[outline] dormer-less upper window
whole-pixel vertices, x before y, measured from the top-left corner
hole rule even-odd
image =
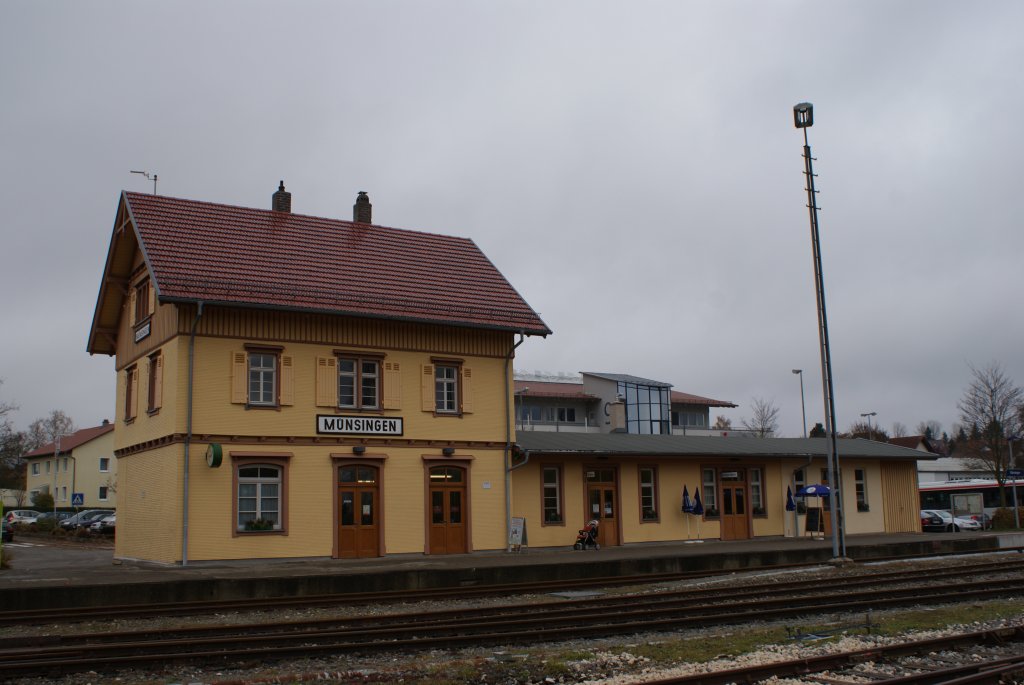
[[[135,322],[138,323],[148,318],[153,313],[150,309],[150,289],[151,287],[150,280],[146,278],[135,286]]]

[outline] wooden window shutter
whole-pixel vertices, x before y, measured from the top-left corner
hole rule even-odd
[[[338,407],[338,389],[337,360],[333,357],[316,357],[316,407]]]
[[[148,290],[149,300],[148,307],[148,311],[151,316],[155,313],[156,304],[155,285],[151,278]]]
[[[128,304],[129,326],[134,326],[136,322],[136,303],[137,293],[134,287],[129,288]]]
[[[280,404],[283,406],[289,406],[294,405],[294,363],[293,356],[289,355],[281,355],[280,360],[281,367],[280,386]]]
[[[474,410],[472,376],[472,369],[463,366],[462,371],[462,405],[461,409],[463,413],[472,413]]]
[[[128,409],[131,415],[127,418],[135,418],[138,414],[138,394],[139,378],[138,367],[134,367],[128,374],[128,382],[130,385],[130,397]]]
[[[128,385],[127,381],[130,375],[118,373],[118,386],[117,390],[119,399],[118,406],[123,413],[122,420],[126,421],[129,419],[127,405],[127,397]]]
[[[384,362],[384,367],[383,390],[384,390],[383,405],[383,409],[401,409],[402,400],[401,395],[401,376],[399,363],[395,362]]]
[[[421,410],[427,412],[434,412],[436,408],[434,366],[429,364],[422,366],[421,383]]]
[[[231,373],[231,402],[237,404],[246,404],[248,399],[247,386],[247,354],[244,352],[232,352]]]
[[[162,388],[163,366],[163,354],[161,354],[154,359],[151,359],[149,363],[157,365],[152,376],[154,386],[152,389],[153,404],[152,409],[155,410],[162,407]]]

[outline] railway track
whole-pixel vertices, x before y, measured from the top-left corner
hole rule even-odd
[[[231,663],[289,659],[321,654],[368,653],[390,651],[415,651],[501,644],[522,644],[675,630],[695,622],[708,626],[799,618],[805,616],[1007,597],[1024,589],[1024,561],[1013,560],[929,570],[923,587],[921,570],[877,572],[843,579],[840,588],[806,582],[762,583],[722,592],[697,589],[478,609],[226,626],[198,626],[149,631],[76,635],[69,638],[7,639],[0,650],[0,673],[7,675],[45,676],[86,670],[105,671],[171,663],[226,665]],[[984,578],[985,584],[964,583],[972,578]]]
[[[6,611],[0,611],[0,626],[82,622],[123,618],[212,614],[216,613],[341,606],[360,606],[525,594],[551,593],[561,590],[574,590],[684,581],[732,575],[738,572],[751,573],[818,567],[823,566],[822,562],[805,563],[707,571],[681,572],[559,580],[552,581],[478,586],[468,586],[362,593],[260,598],[124,605],[63,607]],[[897,556],[861,558],[856,561],[861,564],[895,561],[909,561],[936,557],[936,555],[907,555]],[[1024,548],[1010,548],[1004,551],[1024,552]],[[975,553],[992,554],[991,549]]]
[[[864,649],[697,674],[645,681],[645,685],[725,685],[729,683],[753,684],[780,678],[798,680],[816,685],[824,683],[838,685],[870,682],[874,685],[924,685],[986,683],[994,685],[1024,681],[1024,627],[1019,626],[895,644],[882,645]]]

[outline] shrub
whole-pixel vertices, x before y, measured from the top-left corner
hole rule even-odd
[[[1001,530],[1014,529],[1015,523],[1014,512],[1012,508],[1001,508],[996,510],[992,516],[992,528]],[[1020,520],[1024,523],[1024,508],[1020,508]]]

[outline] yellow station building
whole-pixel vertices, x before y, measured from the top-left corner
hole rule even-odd
[[[678,412],[694,402],[692,395],[677,401],[668,384],[625,376],[590,373],[587,391],[561,388],[544,393],[557,432],[514,430],[513,359],[525,336],[547,336],[549,328],[469,239],[376,226],[364,192],[356,200],[352,222],[295,214],[283,182],[265,210],[125,192],[119,202],[88,343],[89,353],[113,355],[118,379],[114,447],[117,460],[117,557],[179,564],[222,559],[369,557],[398,554],[447,554],[506,549],[512,530],[523,530],[528,547],[569,546],[587,519],[599,519],[602,545],[714,538],[724,540],[804,534],[815,501],[802,500],[788,511],[787,492],[827,480],[826,439],[756,439],[675,435]],[[919,531],[915,450],[854,439],[839,442],[846,533]],[[704,506],[698,516],[681,511],[683,488]]]
[[[114,355],[118,377],[115,448],[118,459],[118,526],[115,556],[172,563],[235,558],[367,557],[405,553],[445,554],[504,548],[509,505],[506,466],[511,444],[512,357],[523,336],[548,335],[550,330],[471,240],[372,225],[368,196],[359,194],[351,222],[291,213],[291,197],[282,183],[268,211],[126,192],[120,198],[88,343],[89,353]]]

